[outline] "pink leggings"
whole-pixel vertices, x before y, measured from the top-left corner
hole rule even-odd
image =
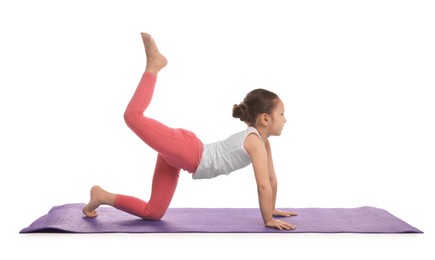
[[[199,164],[203,149],[203,143],[197,138],[195,134],[185,129],[171,128],[153,119],[144,116],[144,112],[150,103],[152,98],[157,78],[155,74],[145,72],[131,100],[128,105],[124,115],[125,122],[136,135],[140,138],[149,146],[158,152],[157,159],[152,184],[152,191],[148,203],[135,197],[117,194],[114,207],[147,220],[158,220],[162,218],[169,206],[177,185],[180,171],[182,169],[194,174]]]

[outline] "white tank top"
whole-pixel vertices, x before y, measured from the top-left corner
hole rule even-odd
[[[254,133],[258,135],[261,140],[261,137],[257,130],[253,127],[248,127],[247,129],[232,135],[224,140],[208,144],[204,144],[203,152],[200,163],[195,173],[191,174],[193,179],[208,179],[216,177],[223,174],[227,175],[234,171],[245,167],[252,163],[250,156],[244,148],[244,141],[249,134]]]

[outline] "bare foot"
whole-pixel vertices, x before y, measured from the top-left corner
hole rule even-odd
[[[100,206],[104,204],[113,206],[115,199],[115,195],[104,190],[100,187],[98,186],[94,186],[91,188],[90,195],[90,200],[88,204],[82,209],[83,212],[87,217],[92,218],[97,217],[98,213],[97,215],[96,209]]]
[[[141,34],[143,41],[147,58],[146,71],[154,74],[157,75],[159,71],[167,65],[167,59],[160,52],[155,42],[151,36],[150,34],[142,32]]]

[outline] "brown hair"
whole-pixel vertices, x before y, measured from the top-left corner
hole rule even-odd
[[[279,98],[278,95],[270,91],[260,88],[251,91],[247,94],[242,102],[233,106],[232,114],[234,118],[238,118],[242,121],[251,126],[253,126],[258,115],[264,113],[271,114],[276,105],[276,100]]]

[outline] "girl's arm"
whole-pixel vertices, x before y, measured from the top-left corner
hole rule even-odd
[[[275,172],[273,161],[271,148],[269,140],[265,140],[265,147],[267,152],[267,156],[268,170],[269,178],[272,190],[273,208],[273,216],[280,216],[284,217],[295,216],[298,214],[294,212],[288,212],[280,210],[275,209],[276,204],[277,192],[278,183],[277,178]]]
[[[275,211],[276,200],[277,194],[277,180],[274,168],[272,156],[271,148],[269,140],[266,140],[265,142],[265,146],[267,154],[267,158],[268,172],[269,179],[272,190],[272,201],[273,211]]]
[[[273,213],[274,205],[273,192],[269,177],[268,168],[267,150],[265,146],[259,138],[259,137],[254,134],[251,134],[246,138],[244,146],[246,150],[251,157],[252,162],[257,185],[258,196],[260,209],[262,216],[264,222],[267,227],[271,227],[279,229],[293,229],[296,227],[289,223],[279,220],[273,219]]]

